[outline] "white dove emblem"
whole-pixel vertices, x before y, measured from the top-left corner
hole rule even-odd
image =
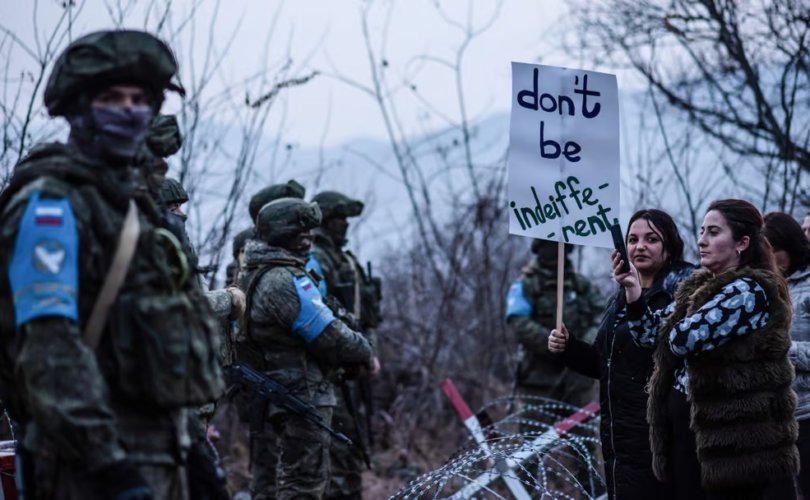
[[[52,274],[58,273],[65,259],[65,249],[60,247],[49,249],[43,244],[35,246],[35,262],[37,269],[43,272],[48,272]]]

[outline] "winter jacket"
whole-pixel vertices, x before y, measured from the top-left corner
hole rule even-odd
[[[722,490],[792,476],[798,472],[799,458],[795,444],[798,433],[798,426],[794,416],[796,397],[790,388],[795,373],[787,355],[790,342],[788,330],[790,318],[789,306],[779,297],[777,280],[772,273],[747,268],[718,275],[702,270],[681,284],[676,294],[675,309],[659,330],[665,340],[677,324],[714,299],[717,293],[727,285],[741,278],[750,278],[764,288],[768,298],[768,322],[761,328],[730,340],[716,349],[687,356],[688,388],[691,408],[690,427],[694,431],[703,487],[709,490]],[[654,470],[658,478],[666,479],[670,473],[672,427],[666,398],[674,383],[675,370],[683,361],[672,353],[669,341],[660,340],[654,354],[655,368],[649,384],[648,416]],[[721,318],[724,313],[718,308],[718,313],[710,316]]]
[[[601,440],[609,498],[618,500],[656,498],[668,498],[669,490],[665,484],[658,481],[653,475],[646,417],[647,397],[645,386],[653,368],[652,355],[653,349],[637,345],[629,334],[624,312],[625,304],[624,291],[620,289],[610,301],[604,315],[594,343],[589,344],[571,336],[566,350],[562,356],[566,366],[584,375],[600,379],[601,427]],[[653,309],[663,308],[671,302],[678,284],[694,270],[693,265],[679,264],[662,273],[652,286],[643,293],[642,300]]]
[[[789,352],[790,360],[794,365],[796,372],[793,388],[798,398],[796,416],[798,420],[810,419],[810,265],[798,270],[786,278],[793,308],[792,322],[790,332],[792,342]]]

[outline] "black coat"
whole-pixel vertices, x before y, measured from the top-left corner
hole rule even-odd
[[[600,380],[601,438],[608,494],[611,499],[623,500],[630,499],[669,498],[672,489],[656,480],[652,470],[652,462],[646,417],[647,397],[645,387],[653,369],[653,349],[638,346],[630,335],[626,320],[617,320],[617,314],[624,311],[625,303],[624,290],[620,289],[609,302],[595,340],[591,345],[570,337],[568,345],[562,357],[568,367],[580,373]],[[666,307],[672,300],[678,283],[690,274],[694,267],[680,264],[664,274],[643,294],[642,299],[655,310]]]

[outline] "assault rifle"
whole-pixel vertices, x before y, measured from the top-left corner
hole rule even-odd
[[[228,384],[253,393],[257,395],[262,399],[299,416],[311,423],[327,431],[335,438],[349,446],[353,445],[352,441],[344,434],[335,430],[325,423],[323,419],[314,407],[289,391],[286,387],[275,380],[245,364],[231,364],[225,368],[225,377]]]

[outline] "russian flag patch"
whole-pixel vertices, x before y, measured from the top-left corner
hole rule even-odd
[[[57,206],[38,206],[35,208],[34,219],[35,226],[62,226],[64,219],[64,211],[63,207]]]

